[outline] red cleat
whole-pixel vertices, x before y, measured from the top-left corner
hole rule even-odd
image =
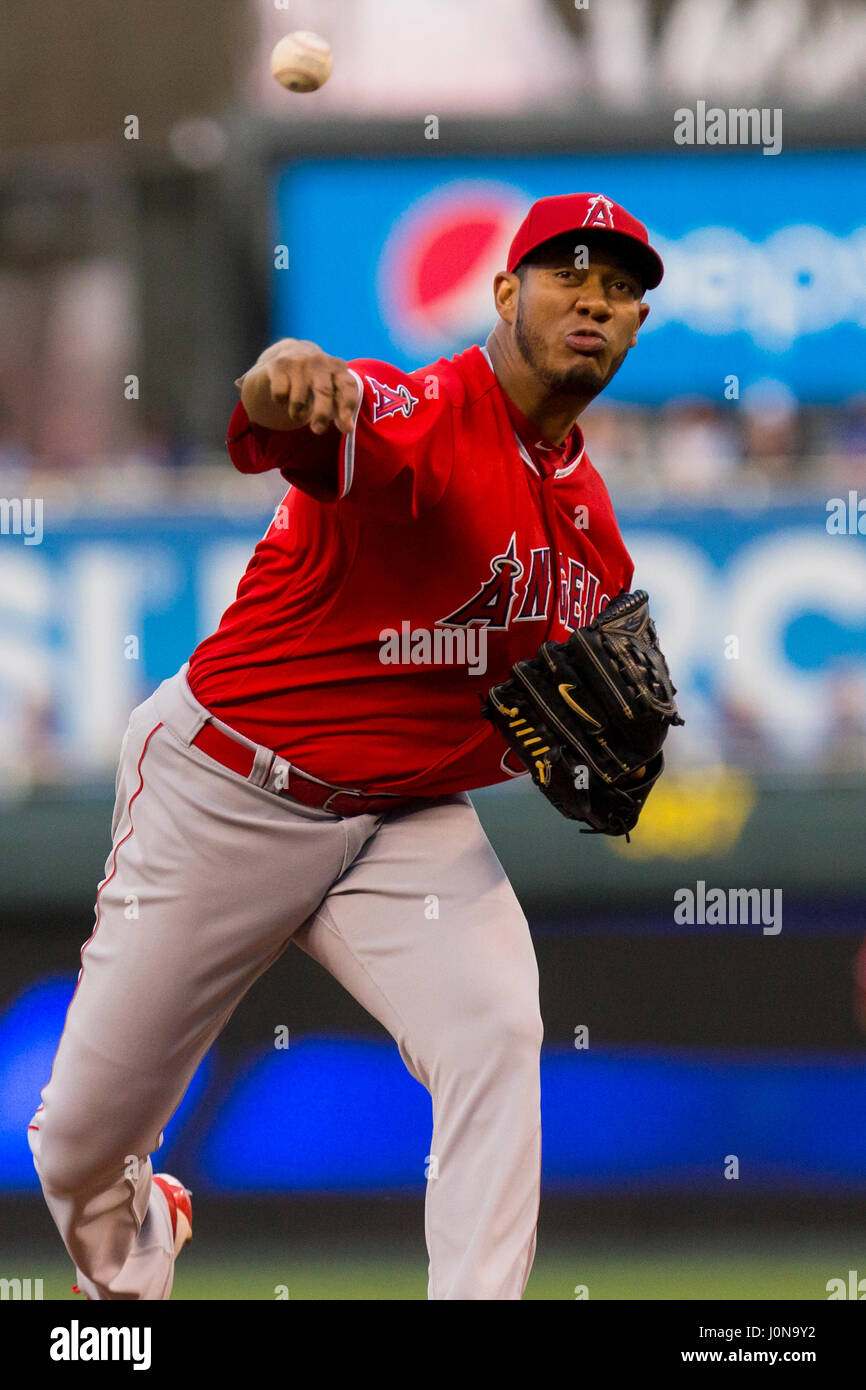
[[[174,1240],[174,1253],[175,1259],[182,1248],[192,1238],[192,1225],[191,1192],[177,1179],[169,1174],[163,1173],[154,1175],[153,1182],[165,1196],[169,1206]]]
[[[164,1195],[168,1203],[174,1240],[174,1253],[175,1259],[182,1248],[192,1238],[192,1224],[191,1193],[178,1179],[168,1174],[158,1174],[153,1176],[153,1182]],[[77,1283],[71,1286],[73,1294],[80,1296],[83,1292]]]

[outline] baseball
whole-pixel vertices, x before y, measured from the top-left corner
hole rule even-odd
[[[333,59],[330,46],[324,38],[310,31],[298,31],[282,37],[275,46],[271,55],[271,72],[278,82],[288,90],[297,93],[305,93],[315,91],[323,85],[332,71]]]

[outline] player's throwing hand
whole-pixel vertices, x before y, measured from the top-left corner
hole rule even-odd
[[[332,422],[343,434],[351,432],[359,396],[358,381],[343,359],[329,355],[314,343],[306,340],[283,339],[266,349],[251,369],[235,383],[241,391],[241,399],[250,421],[270,429],[292,430],[307,426],[316,434],[323,434]]]

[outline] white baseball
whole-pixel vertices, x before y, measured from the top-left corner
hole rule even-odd
[[[297,93],[305,93],[315,91],[323,85],[332,71],[333,59],[330,46],[324,38],[310,31],[298,31],[282,37],[275,46],[271,55],[271,72],[278,82],[288,90]]]

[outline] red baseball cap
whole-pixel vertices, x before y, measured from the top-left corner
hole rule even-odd
[[[622,249],[632,256],[640,269],[645,288],[652,289],[660,283],[664,270],[660,255],[650,246],[646,227],[623,208],[602,194],[577,193],[543,198],[533,204],[517,231],[509,249],[507,269],[510,273],[532,251],[545,242],[566,233],[590,230],[594,233],[603,233],[623,243]]]

